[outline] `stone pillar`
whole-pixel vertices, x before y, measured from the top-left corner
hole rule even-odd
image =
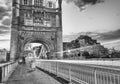
[[[11,29],[11,38],[10,51],[10,60],[15,60],[15,59],[17,56],[17,46],[18,44],[17,45],[18,42],[17,36],[18,37],[17,29],[18,31],[17,27],[18,29],[17,23],[18,25],[18,21],[16,15],[17,14],[16,11],[16,2],[18,1],[14,0],[12,2],[12,19],[11,26],[12,24]]]
[[[62,58],[63,56],[63,51],[62,53],[63,49],[63,45],[62,32],[62,10],[61,3],[62,5],[62,0],[58,0],[59,8],[59,16],[58,14],[59,17],[57,19],[59,27],[57,31],[57,53],[58,51],[57,57],[58,57]]]
[[[18,56],[17,54],[18,46],[18,38],[17,40],[18,36],[17,30],[13,29],[11,29],[11,39],[10,52],[10,58],[11,60],[15,60]]]
[[[63,51],[62,53],[63,49],[63,44],[62,35],[62,31],[58,31],[57,34],[57,56],[58,58],[62,58],[63,56]]]

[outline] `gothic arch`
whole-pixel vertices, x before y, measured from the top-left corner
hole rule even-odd
[[[46,39],[42,38],[29,38],[31,37],[27,38],[23,41],[21,48],[21,52],[23,52],[24,48],[27,43],[39,43],[43,44],[46,48],[48,52],[51,52],[55,50],[55,48],[54,44],[50,41]]]

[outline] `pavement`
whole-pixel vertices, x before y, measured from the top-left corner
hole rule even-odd
[[[5,83],[8,84],[62,84],[49,75],[40,70],[36,69],[33,69],[28,66],[30,65],[24,64],[20,64],[9,78],[7,82]]]

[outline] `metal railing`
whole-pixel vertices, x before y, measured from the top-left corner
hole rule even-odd
[[[12,73],[16,67],[18,63],[16,62],[10,62],[8,63],[0,64],[0,83],[2,83],[6,81],[7,81],[8,78]]]
[[[94,65],[86,64],[74,63],[57,61],[47,61],[43,60],[45,61],[41,60],[43,61],[38,61],[36,62],[36,66],[47,71],[56,75],[59,77],[61,77],[67,80],[72,84],[120,84],[120,69],[118,68],[109,67]]]

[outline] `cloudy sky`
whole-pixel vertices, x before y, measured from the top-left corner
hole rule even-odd
[[[100,42],[105,46],[109,48],[115,47],[116,49],[120,49],[120,4],[120,0],[105,0],[105,2],[103,3],[97,4],[92,6],[88,6],[85,10],[81,11],[74,3],[69,3],[63,2],[62,9],[63,7],[63,33],[64,41],[70,41],[76,38],[81,34],[86,34],[90,36],[95,39],[96,39]],[[0,0],[0,48],[5,48],[9,49],[10,45],[10,31],[11,13],[11,0]],[[73,0],[69,0],[67,1],[71,1]]]

